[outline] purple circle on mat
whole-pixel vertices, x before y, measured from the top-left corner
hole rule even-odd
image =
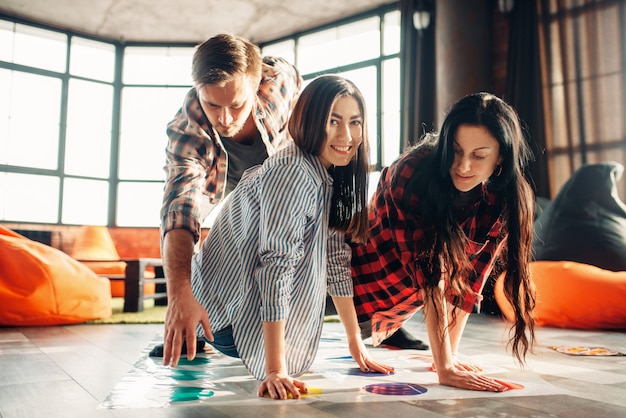
[[[375,377],[386,376],[389,374],[378,372],[364,372],[359,369],[361,368],[351,368],[347,370],[346,374],[350,375],[354,375],[368,377]]]
[[[418,395],[427,392],[427,389],[424,387],[416,384],[406,383],[398,383],[394,382],[392,383],[381,383],[371,384],[364,387],[365,390],[371,393],[385,395],[398,395],[402,396],[413,395]]]

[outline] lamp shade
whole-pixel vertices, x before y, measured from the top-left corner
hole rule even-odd
[[[430,24],[430,19],[431,17],[429,12],[425,10],[415,11],[413,14],[413,24],[415,28],[420,31],[427,29]]]

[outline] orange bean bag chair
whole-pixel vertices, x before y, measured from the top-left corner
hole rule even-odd
[[[595,266],[571,261],[534,261],[530,264],[532,279],[537,289],[537,301],[534,313],[536,325],[580,329],[626,329],[626,271],[615,271],[605,270]],[[503,289],[504,272],[498,278],[494,286],[494,296],[503,315],[508,321],[513,321],[513,309],[504,296]]]
[[[109,279],[100,277],[88,268],[68,255],[57,249],[24,237],[0,225],[0,325],[15,326],[42,326],[81,323],[89,320],[109,318],[112,314]]]

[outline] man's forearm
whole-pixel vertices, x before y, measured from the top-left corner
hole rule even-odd
[[[167,283],[167,288],[168,298],[173,297],[175,292],[182,288],[188,287],[191,288],[191,261],[194,250],[193,234],[183,229],[175,229],[170,231],[165,235],[163,243],[163,268]]]

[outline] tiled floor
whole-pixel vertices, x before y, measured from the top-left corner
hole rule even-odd
[[[163,325],[80,325],[39,328],[0,328],[0,417],[202,417],[408,417],[626,417],[626,356],[572,356],[555,351],[552,346],[599,346],[626,354],[626,334],[622,332],[602,332],[544,328],[538,328],[538,344],[524,371],[518,368],[505,348],[506,326],[500,319],[483,315],[472,315],[460,348],[464,357],[483,366],[489,375],[522,384],[525,388],[497,394],[459,390],[438,385],[434,373],[427,370],[429,365],[428,352],[407,350],[370,349],[373,355],[394,365],[397,372],[392,376],[364,376],[356,371],[354,362],[345,358],[347,351],[340,323],[325,323],[324,336],[315,364],[302,379],[322,392],[299,400],[277,401],[256,397],[256,382],[249,377],[240,362],[215,354],[208,354],[177,369],[164,368],[146,354],[161,338]],[[408,327],[417,336],[426,337],[423,322],[419,313]],[[409,393],[405,395],[379,394],[395,389]]]

